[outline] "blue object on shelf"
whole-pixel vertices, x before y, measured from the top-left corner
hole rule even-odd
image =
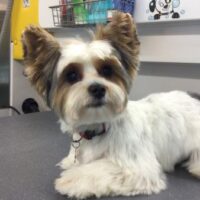
[[[132,16],[133,14],[135,2],[135,0],[112,0],[114,5],[114,9],[119,10],[123,12],[130,13]]]
[[[92,2],[92,3],[88,5],[88,20],[87,20],[89,24],[98,23],[105,23],[107,20],[107,10],[113,9],[114,8],[113,1],[114,0],[104,0],[102,1]]]

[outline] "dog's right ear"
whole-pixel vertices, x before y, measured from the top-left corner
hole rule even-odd
[[[132,80],[136,76],[139,65],[139,54],[140,44],[137,33],[136,26],[133,19],[131,15],[127,13],[118,12],[114,12],[112,18],[111,22],[104,26],[98,26],[95,35],[95,39],[98,40],[105,40],[109,41],[111,45],[115,48],[120,56],[120,59],[125,69],[130,76]]]
[[[54,69],[60,56],[60,48],[59,44],[53,36],[49,33],[43,29],[37,26],[30,26],[28,27],[27,27],[22,35],[22,41],[24,52],[25,69],[25,73],[40,95],[46,98],[48,94],[48,82],[50,79],[52,75]]]
[[[149,4],[149,8],[151,12],[154,12],[156,7],[156,0],[152,0]]]

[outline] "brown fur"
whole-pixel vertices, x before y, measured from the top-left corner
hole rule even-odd
[[[57,113],[63,117],[64,117],[64,106],[70,89],[71,85],[67,84],[60,84],[57,88],[54,93],[52,104],[52,106],[56,112]]]
[[[120,65],[120,64],[115,57],[111,57],[103,60],[101,59],[97,59],[93,60],[93,63],[98,72],[102,69],[101,68],[107,65],[111,67],[113,71],[113,74],[110,78],[109,76],[109,81],[111,81],[119,85],[122,89],[123,90],[128,92],[129,90],[129,85],[127,81],[128,77],[127,78],[124,74],[123,68]]]
[[[63,118],[64,115],[63,110],[64,112],[64,107],[68,93],[71,87],[71,84],[67,82],[66,78],[66,74],[69,70],[70,68],[75,67],[78,71],[79,69],[80,74],[82,74],[83,68],[83,66],[81,64],[77,63],[70,63],[68,67],[67,65],[66,67],[61,74],[58,81],[57,86],[55,89],[53,97],[52,107],[59,113],[60,113]]]
[[[28,27],[27,27],[22,36],[22,41],[24,49],[24,59],[26,67],[25,69],[25,73],[28,77],[31,82],[36,88],[40,95],[44,97],[46,92],[47,83],[48,79],[52,74],[51,74],[60,56],[60,47],[58,43],[54,38],[53,36],[43,29],[39,27],[34,26],[30,26]]]
[[[136,27],[130,14],[127,14],[119,12],[115,12],[115,14],[114,14],[111,22],[105,26],[101,26],[97,27],[97,30],[95,38],[97,40],[107,40],[111,42],[112,46],[116,47],[115,48],[118,52],[121,58],[121,61],[128,72],[131,76],[133,78],[134,78],[137,72],[138,67],[139,63],[139,51],[140,43],[138,39],[136,31]]]

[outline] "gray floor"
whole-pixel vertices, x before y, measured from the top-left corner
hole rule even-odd
[[[69,138],[65,135],[61,134],[54,114],[50,112],[41,113],[12,117],[0,118],[0,200],[66,200],[67,198],[56,193],[53,187],[54,178],[58,177],[60,170],[54,165],[57,163],[65,156],[69,148]],[[134,197],[127,198],[121,197],[113,198],[118,199],[153,200],[200,200],[200,181],[192,177],[182,169],[178,169],[175,173],[168,175],[168,189],[165,191],[158,195]]]

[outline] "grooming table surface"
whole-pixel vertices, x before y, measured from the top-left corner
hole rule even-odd
[[[54,166],[67,154],[70,145],[70,141],[67,135],[61,134],[56,117],[52,112],[45,112],[43,113],[39,113],[12,117],[0,118],[0,200],[66,200],[67,198],[56,193],[53,186],[54,179],[59,176],[60,171],[58,167]],[[122,200],[120,199],[150,200],[200,200],[200,181],[190,176],[187,172],[182,169],[177,169],[174,173],[168,175],[168,189],[157,195],[145,196],[129,197],[101,198],[105,200],[110,199]]]

